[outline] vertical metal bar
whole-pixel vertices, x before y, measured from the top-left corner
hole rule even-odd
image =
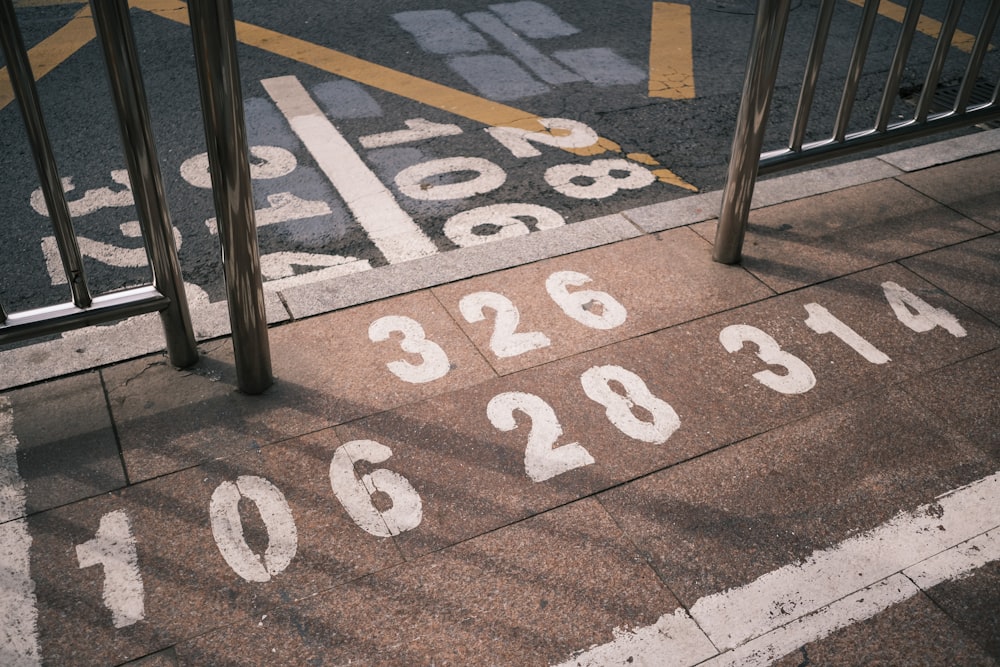
[[[260,394],[273,383],[250,175],[243,103],[236,49],[235,27],[231,0],[191,0],[188,4],[205,126],[209,160],[228,297],[238,383],[243,393]]]
[[[0,38],[7,63],[7,69],[21,111],[39,178],[44,199],[48,210],[61,260],[71,291],[74,305],[80,308],[88,308],[93,301],[86,283],[82,260],[48,134],[44,122],[33,74],[18,26],[11,0],[0,0]]]
[[[180,367],[190,366],[199,360],[162,182],[133,33],[125,0],[90,0],[97,34],[103,49],[123,142],[123,147],[139,219],[156,288],[170,300],[170,305],[161,314],[171,364]]]
[[[923,0],[910,0],[905,13],[899,36],[883,94],[875,126],[876,132],[883,132],[887,129],[889,121],[898,92],[900,82],[912,44],[923,3]]]
[[[790,0],[759,0],[754,29],[730,159],[712,258],[718,262],[732,264],[740,260],[745,230],[757,174],[758,164],[790,10]]]
[[[929,110],[948,54],[963,4],[964,0],[951,0],[945,20],[940,31],[931,64],[928,70],[921,95],[916,105],[915,120],[920,123],[925,122],[929,114]]]
[[[865,0],[862,19],[857,35],[842,95],[841,102],[834,125],[833,138],[840,143],[845,138],[856,96],[858,84],[864,67],[880,0]]]
[[[957,113],[965,113],[985,55],[990,46],[990,40],[1000,14],[1000,2],[991,2],[987,9],[971,53],[961,87],[952,110]]]
[[[817,82],[824,55],[836,0],[823,0],[817,19],[815,30],[803,78],[797,110],[790,135],[789,148],[794,151],[801,150],[807,128]]]

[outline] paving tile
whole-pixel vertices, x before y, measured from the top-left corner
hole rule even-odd
[[[991,229],[1000,231],[1000,156],[1000,152],[935,167],[899,177],[900,181]]]
[[[885,523],[897,513],[933,500],[936,496],[995,471],[992,463],[961,437],[949,435],[945,426],[925,414],[923,408],[900,390],[883,390],[609,491],[598,498],[686,606],[701,598],[749,583],[782,566],[803,560],[816,550],[829,548],[854,534]]]
[[[113,417],[116,425],[129,478],[134,482],[154,478],[216,458],[228,456],[328,426],[335,421],[325,412],[328,406],[321,396],[288,382],[279,381],[261,396],[247,396],[237,391],[231,342],[227,340],[202,345],[202,356],[197,366],[184,370],[173,369],[164,356],[147,357],[118,365],[103,370]]]
[[[160,357],[147,358],[107,369],[104,373],[130,479],[144,480],[214,458],[265,445],[470,384],[494,374],[432,296],[426,291],[271,329],[270,338],[275,384],[261,396],[247,396],[237,392],[231,345],[228,341],[208,345],[200,363],[190,371],[175,371]],[[401,333],[389,332],[390,339],[374,344],[368,337],[369,324],[387,315],[407,317],[421,323],[427,339],[447,352],[431,358],[444,377],[420,383],[403,382],[386,365],[399,362],[420,366],[422,356],[401,350]]]
[[[93,372],[9,392],[0,398],[0,408],[6,397],[13,416],[12,429],[17,441],[17,461],[20,474],[26,485],[26,511],[32,513],[110,491],[125,486],[126,480],[99,373]]]
[[[688,229],[676,229],[526,266],[432,289],[499,373],[505,374],[768,297],[771,292],[739,267],[722,266],[710,260],[710,247]],[[517,333],[533,337],[526,340],[522,337],[494,345],[498,311],[518,317]],[[550,279],[559,272],[573,272],[590,278],[571,279],[560,292],[560,305],[548,287]],[[585,291],[599,291],[609,296],[624,309],[623,318],[615,319],[612,309],[616,307],[603,296],[595,295],[596,303],[582,296]],[[485,292],[501,295],[478,298],[468,296]]]
[[[901,263],[919,275],[996,323],[1000,323],[1000,235],[991,235],[901,261]]]
[[[991,667],[998,664],[956,626],[944,613],[925,597],[917,596],[898,604],[871,618],[839,630],[825,638],[808,644],[773,663],[773,667],[801,667],[805,665],[822,665],[832,667],[855,667],[859,665],[952,665]]]
[[[996,327],[899,266],[885,266],[750,305],[606,349],[607,356],[654,383],[680,413],[683,427],[671,441],[676,444],[688,436],[703,439],[702,451],[760,433],[857,396],[992,349],[1000,343]],[[883,282],[896,284],[936,308],[942,308],[955,315],[965,335],[958,337],[940,327],[917,333],[899,320],[884,295]],[[833,333],[818,334],[805,323],[811,317],[806,307],[811,305],[815,314],[822,308],[873,347],[867,350],[855,339],[853,343],[878,362],[873,350],[890,358],[883,363],[873,363]],[[730,354],[719,340],[724,329],[747,340],[742,348]],[[755,377],[764,372],[774,373],[765,383]],[[799,360],[779,359],[785,352]],[[804,378],[800,387],[790,377]],[[807,389],[810,373],[815,383]]]
[[[995,350],[947,367],[937,372],[922,376],[904,385],[905,390],[912,395],[933,414],[950,425],[994,460],[1000,470],[1000,350]]]
[[[279,380],[318,397],[329,405],[327,416],[338,423],[471,385],[496,376],[488,365],[430,292],[423,291],[385,300],[307,320],[273,330],[271,340],[276,375]],[[370,331],[375,322],[382,322],[381,340],[374,340]]]
[[[928,591],[928,596],[970,637],[1000,665],[1000,616],[997,612],[1000,608],[1000,563],[994,561],[976,570],[968,576],[942,583]],[[966,664],[959,661],[955,661],[950,664]]]
[[[1000,330],[898,266],[887,266],[591,351],[337,427],[341,441],[374,440],[393,452],[384,466],[406,478],[422,499],[421,525],[396,537],[409,559],[498,528],[536,513],[690,459],[714,449],[770,430],[855,398],[1000,346]],[[754,341],[732,354],[719,343],[720,332],[733,325],[755,327],[808,366],[816,385],[801,393],[783,393],[756,380],[753,375],[770,369],[778,379],[788,371],[760,361]],[[902,325],[885,299],[882,282],[901,284],[936,306],[957,313],[967,332],[960,339],[941,328],[919,333]],[[885,364],[873,364],[832,334],[818,335],[805,324],[809,303],[821,304],[890,358]],[[531,477],[526,460],[532,438],[543,453],[531,461],[568,457],[567,462]],[[589,376],[592,398],[582,381]]]
[[[35,581],[41,654],[47,664],[116,664],[164,649],[183,639],[238,621],[255,624],[271,607],[307,597],[400,562],[399,554],[390,540],[377,540],[358,528],[333,496],[329,479],[329,463],[338,443],[329,430],[294,441],[131,486],[127,489],[30,517],[32,577]],[[105,600],[136,600],[117,587],[109,594],[104,582],[135,581],[126,576],[128,557],[118,555],[129,531],[134,538],[137,568],[141,583],[142,613],[114,615]],[[244,556],[241,576],[228,562],[213,535],[218,517],[218,534],[233,536],[227,544],[239,544],[240,535],[253,554]],[[230,491],[241,521],[225,521],[224,501],[212,509],[213,497],[223,498]],[[90,553],[104,551],[106,563],[116,562],[116,569],[81,555],[78,545],[91,545]],[[92,543],[101,526],[104,544]]]
[[[332,664],[373,665],[507,665],[552,664],[569,658],[575,650],[612,639],[611,627],[653,624],[660,614],[676,609],[676,600],[666,591],[594,500],[584,500],[502,530],[425,557],[413,564],[387,570],[316,597],[297,606],[274,611],[259,623],[241,623],[177,646],[178,656],[184,664],[264,664],[287,665]]]
[[[931,199],[917,195],[906,186],[892,178],[750,212],[741,265],[774,290],[784,292],[980,236],[989,230]],[[716,225],[714,221],[691,226],[705,238],[714,241]]]
[[[716,448],[768,431],[867,393],[878,392],[908,378],[1000,346],[1000,330],[898,266],[887,266],[598,349],[336,427],[341,441],[376,441],[391,451],[384,467],[406,478],[422,501],[421,524],[396,538],[408,559],[504,526],[536,513],[690,459]],[[786,394],[756,380],[754,374],[770,369],[778,380],[789,371],[760,361],[752,340],[740,352],[728,353],[719,340],[720,332],[733,325],[752,326],[808,365],[816,384]],[[961,339],[940,328],[918,334],[900,323],[885,298],[881,283],[895,280],[934,304],[957,313],[967,332]],[[887,363],[873,364],[831,334],[818,335],[805,324],[809,303],[821,304],[891,358]],[[359,466],[356,476],[371,469]]]
[[[647,385],[658,398],[660,436],[639,433],[646,441],[625,434],[610,423],[605,408],[586,397],[580,379],[583,372],[600,363],[596,352],[570,360],[489,383],[338,427],[338,437],[343,441],[373,440],[389,448],[393,455],[383,466],[407,479],[421,499],[422,517],[419,525],[395,538],[406,558],[413,558],[499,528],[704,451],[705,444],[688,434],[667,442],[649,442],[670,436],[671,396],[653,379]],[[636,407],[640,419],[652,421],[650,414]],[[649,424],[639,424],[648,431],[654,429]]]

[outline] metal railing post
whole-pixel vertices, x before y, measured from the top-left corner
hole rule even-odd
[[[250,174],[243,104],[236,50],[235,27],[231,0],[191,0],[188,5],[192,31],[213,190],[227,291],[239,389],[248,394],[261,393],[273,383]]]
[[[154,287],[170,301],[169,305],[160,312],[163,323],[168,353],[172,364],[183,368],[198,362],[198,353],[194,336],[161,175],[151,125],[127,4],[125,0],[90,0],[96,31],[103,50],[123,142],[125,157],[140,224],[145,238],[148,257],[152,270]]]
[[[753,193],[768,115],[790,10],[790,0],[759,0],[746,74],[733,142],[713,254],[714,261],[730,264],[739,262]]]
[[[0,38],[7,63],[7,69],[23,119],[45,202],[53,228],[59,254],[71,291],[73,302],[79,309],[91,306],[92,298],[86,282],[82,259],[74,231],[70,214],[43,117],[33,74],[19,29],[11,0],[0,0]],[[0,323],[6,321],[6,315],[0,318]]]

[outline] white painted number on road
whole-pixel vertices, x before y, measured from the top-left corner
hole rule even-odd
[[[224,482],[214,491],[210,505],[210,514],[213,536],[223,557],[233,570],[244,579],[251,582],[266,582],[286,569],[297,552],[297,531],[291,511],[281,491],[267,480],[256,476],[240,476],[236,482]],[[251,550],[244,537],[243,526],[239,511],[240,499],[249,499],[256,507],[267,531],[268,545],[262,559]]]
[[[490,340],[491,351],[498,357],[503,358],[517,356],[533,350],[549,346],[552,341],[542,332],[520,332],[516,330],[520,321],[520,315],[516,306],[506,297],[500,294],[491,292],[477,292],[463,297],[459,304],[460,311],[468,323],[476,323],[486,320],[484,309],[492,309],[496,315],[494,330]]]
[[[433,381],[445,376],[450,371],[450,363],[446,353],[435,343],[427,339],[421,325],[413,319],[402,316],[387,316],[374,321],[369,328],[369,337],[372,342],[383,342],[389,339],[394,332],[404,335],[399,345],[403,351],[421,356],[421,364],[414,364],[406,360],[392,361],[387,364],[388,369],[403,381],[417,384]]]
[[[619,366],[607,365],[592,367],[583,373],[580,381],[587,396],[605,407],[607,419],[626,436],[648,443],[663,444],[680,427],[680,419],[675,410],[666,402],[652,394],[640,376]],[[641,408],[652,417],[651,423],[636,416],[633,410],[637,407]],[[625,394],[620,394],[611,387],[612,382],[624,388]]]
[[[802,360],[787,352],[781,350],[780,346],[770,335],[755,327],[747,325],[731,325],[722,330],[719,335],[719,340],[728,352],[733,353],[742,349],[745,342],[750,342],[757,346],[757,356],[764,363],[783,367],[787,372],[783,375],[779,375],[769,369],[754,373],[753,377],[766,386],[780,393],[789,395],[805,393],[815,386],[816,380],[812,371]]]
[[[419,495],[407,479],[395,472],[385,469],[377,469],[358,478],[354,467],[357,462],[382,463],[392,456],[390,448],[372,440],[359,440],[346,443],[336,450],[330,465],[330,483],[334,493],[352,519],[360,528],[377,537],[389,537],[416,528],[422,522],[422,503]],[[375,507],[375,494],[389,497],[392,508],[381,510]]]
[[[535,482],[541,482],[576,468],[593,464],[594,460],[587,450],[576,442],[555,446],[563,433],[562,428],[554,411],[543,399],[531,394],[519,392],[507,392],[494,397],[487,406],[487,414],[494,427],[502,431],[510,431],[518,427],[513,412],[520,411],[529,417],[531,424],[524,460],[525,473]]]
[[[542,118],[537,121],[551,132],[548,133],[501,126],[486,128],[488,133],[511,152],[515,157],[522,158],[538,157],[542,153],[531,144],[535,143],[564,149],[583,148],[589,147],[598,142],[599,137],[595,131],[583,123],[574,120],[559,118]]]
[[[407,129],[360,137],[359,142],[364,148],[369,149],[381,148],[431,139],[437,137],[461,135],[462,131],[457,125],[436,123],[420,118],[404,120]]]
[[[967,335],[966,331],[953,314],[942,308],[933,307],[925,301],[905,288],[891,281],[886,281],[882,286],[885,296],[897,317],[899,321],[912,330],[919,333],[927,332],[937,327],[941,327],[956,337],[963,337]]]
[[[559,193],[577,199],[603,199],[611,196],[624,189],[640,189],[654,183],[656,178],[649,170],[637,164],[621,158],[595,160],[589,164],[567,164],[550,167],[545,173],[545,181]]]
[[[625,322],[627,315],[626,309],[616,300],[605,292],[590,290],[582,290],[571,292],[566,288],[580,286],[593,281],[590,277],[582,273],[571,271],[561,271],[552,274],[546,281],[546,288],[550,296],[567,316],[586,326],[601,330],[608,330],[619,326]]]
[[[444,226],[444,233],[452,242],[461,247],[468,247],[485,243],[529,234],[531,230],[522,218],[532,218],[538,231],[556,228],[565,225],[564,218],[554,210],[543,206],[524,203],[504,203],[475,208],[457,214],[448,219]]]
[[[811,303],[804,306],[809,315],[805,322],[808,327],[819,334],[832,333],[870,363],[877,364],[885,364],[891,360],[888,356],[876,348],[847,325],[830,313],[826,308],[815,303]]]
[[[84,568],[100,565],[104,570],[103,602],[112,614],[112,622],[116,628],[122,628],[135,624],[145,617],[143,582],[139,571],[135,540],[132,532],[130,520],[124,511],[119,510],[103,515],[94,539],[76,546],[76,551],[79,567]]]
[[[103,187],[85,191],[82,197],[75,200],[66,199],[70,215],[75,218],[89,214],[108,207],[124,207],[133,205],[134,200],[129,177],[127,170],[122,169],[110,171],[110,178],[119,187],[114,189],[110,187]],[[37,188],[30,196],[30,203],[33,209],[41,215],[48,216],[48,209],[41,188]],[[60,180],[64,191],[68,193],[76,190],[71,177],[65,177]]]
[[[290,174],[297,166],[297,161],[293,153],[281,147],[261,145],[249,147],[249,152],[253,159],[250,163],[250,177],[255,180],[263,180],[279,178]],[[211,189],[212,185],[207,153],[201,153],[184,161],[180,168],[180,174],[191,185],[198,188]]]
[[[486,159],[471,157],[455,157],[428,161],[408,167],[397,174],[395,181],[401,192],[411,198],[423,201],[442,201],[463,199],[491,192],[502,186],[507,176],[503,169]],[[457,182],[452,182],[444,176],[473,173],[475,177]],[[441,183],[428,182],[433,179],[440,179]]]

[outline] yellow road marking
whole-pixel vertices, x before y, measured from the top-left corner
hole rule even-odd
[[[14,0],[13,5],[17,8],[50,6],[73,5],[78,5],[87,4],[87,0]]]
[[[885,17],[901,23],[904,19],[906,8],[888,0],[881,0],[878,13]],[[934,38],[938,36],[942,26],[941,22],[922,15],[917,24],[916,30],[921,33]],[[970,53],[975,42],[975,36],[956,29],[951,45],[966,53]],[[848,0],[858,6],[864,7],[864,0]]]
[[[538,121],[539,116],[354,57],[347,54],[244,22],[236,21],[237,38],[241,42],[360,83],[416,101],[489,126],[509,126],[535,131],[546,131]],[[35,80],[40,79],[95,37],[89,7],[83,7],[64,27],[28,51]],[[189,26],[189,17],[186,4],[175,0],[130,0],[131,6]],[[578,155],[598,155],[605,152],[621,152],[620,145],[603,138],[591,147],[569,150]],[[692,191],[698,190],[665,167],[654,172],[662,182]],[[5,67],[0,72],[0,110],[15,99]],[[655,160],[649,158],[648,164],[659,166]]]
[[[691,19],[690,6],[665,2],[653,2],[649,63],[649,79],[648,96],[672,99],[691,99],[695,97],[695,85],[693,67]]]
[[[96,35],[88,5],[78,11],[67,24],[29,50],[28,54],[35,80],[39,80],[93,39]],[[10,79],[6,67],[0,69],[0,109],[4,108],[15,99]]]
[[[325,47],[248,23],[236,21],[237,39],[241,42],[365,85],[401,96],[489,126],[508,126],[534,131],[546,131],[538,122],[539,116],[510,106],[457,90]],[[131,5],[177,22],[190,24],[185,4],[176,0],[132,0]],[[598,155],[607,151],[620,152],[620,146],[606,139],[601,139],[598,143],[588,148],[570,150],[576,155]],[[657,174],[660,181],[694,192],[698,189],[663,167]]]

